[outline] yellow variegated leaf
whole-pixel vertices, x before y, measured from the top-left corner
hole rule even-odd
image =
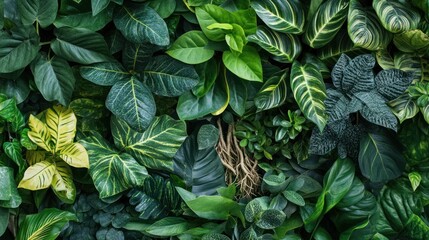
[[[89,160],[88,155],[86,150],[81,144],[77,143],[72,143],[63,147],[60,152],[60,156],[65,162],[71,166],[78,168],[89,168]]]
[[[74,202],[76,195],[76,189],[73,180],[72,172],[69,166],[65,162],[60,159],[55,160],[56,167],[54,173],[54,175],[52,181],[52,189],[57,196],[64,202],[70,204]]]
[[[71,108],[66,108],[62,106],[58,105],[51,108],[46,111],[46,123],[48,127],[54,147],[54,151],[57,152],[59,151],[67,145],[73,142],[74,136],[75,138],[77,119]]]
[[[19,188],[23,188],[31,190],[38,190],[47,188],[51,185],[55,170],[55,166],[52,162],[46,161],[41,161],[31,166],[25,171],[23,179],[21,181],[18,186]]]
[[[27,162],[28,162],[30,166],[42,161],[46,159],[47,152],[43,151],[27,151],[26,156]]]
[[[47,126],[41,121],[37,118],[32,115],[30,115],[28,125],[29,123],[30,130],[28,133],[28,137],[35,143],[39,146],[48,151],[53,152],[53,149],[50,144],[51,139],[50,132]]]

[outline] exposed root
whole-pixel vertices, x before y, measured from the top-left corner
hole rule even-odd
[[[240,147],[238,139],[234,136],[234,125],[229,125],[229,126],[225,137],[222,126],[220,118],[217,122],[219,133],[219,141],[216,149],[222,162],[226,169],[225,179],[227,184],[236,183],[240,191],[239,197],[249,198],[256,195],[259,189],[260,181],[260,177],[257,171],[258,164],[257,160],[250,158],[247,154],[244,149]]]

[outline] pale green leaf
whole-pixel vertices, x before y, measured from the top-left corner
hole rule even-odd
[[[194,30],[195,31],[190,31],[185,33],[178,38],[176,40],[166,52],[170,56],[178,60],[188,64],[197,64],[202,63],[212,58],[214,54],[214,50],[206,48],[208,41],[203,32]]]

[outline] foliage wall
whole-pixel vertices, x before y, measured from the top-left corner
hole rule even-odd
[[[429,239],[427,207],[429,200],[429,0],[94,0],[0,0],[0,239],[292,239]]]

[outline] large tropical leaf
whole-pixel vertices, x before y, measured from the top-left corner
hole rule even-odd
[[[163,55],[152,58],[146,67],[144,72],[145,82],[153,92],[158,95],[171,97],[175,96],[179,96],[188,91],[198,84],[199,80],[199,77],[194,68],[191,66],[178,61],[168,56]]]
[[[29,119],[28,124],[31,130],[28,133],[29,138],[40,147],[41,147],[47,151],[52,152],[54,151],[54,147],[51,144],[51,138],[50,131],[47,125],[43,122],[37,118],[32,115],[30,115]]]
[[[40,48],[39,43],[40,40],[33,27],[15,27],[8,33],[4,31],[0,31],[0,39],[2,39],[0,42],[0,73],[10,73],[16,71],[25,67],[36,57],[38,52]]]
[[[426,122],[429,124],[429,104],[423,107],[420,107],[420,111],[421,111]]]
[[[294,97],[298,104],[301,110],[308,119],[315,123],[321,132],[322,132],[327,122],[327,116],[325,110],[325,106],[324,101],[326,98],[326,90],[321,73],[320,72],[316,65],[309,63],[302,64],[296,60],[295,60],[292,66],[290,79],[292,91],[293,91]]]
[[[201,29],[208,39],[215,41],[225,41],[225,34],[223,29],[217,28],[213,28],[209,29],[208,27],[214,24],[230,23],[228,24],[234,23],[234,15],[223,8],[212,4],[206,4],[196,8],[195,11],[196,16]]]
[[[391,108],[392,112],[394,113],[401,123],[405,120],[407,119],[411,119],[412,118],[418,113],[419,109],[415,101],[410,97],[408,93],[406,93],[388,103]]]
[[[135,44],[127,41],[122,52],[122,63],[126,70],[131,71],[142,72],[145,68],[149,61],[153,53],[161,49],[159,46],[147,43],[141,44]]]
[[[46,161],[42,161],[35,164],[31,166],[25,171],[24,176],[20,183],[19,182],[18,188],[23,188],[31,190],[38,190],[45,189],[51,186],[51,185],[55,171],[55,164],[48,160]]]
[[[263,80],[262,71],[262,67],[259,54],[254,47],[246,46],[241,54],[237,54],[230,51],[224,51],[222,58],[224,64],[227,69],[239,77],[246,80],[253,81],[262,82]]]
[[[52,107],[47,110],[45,115],[46,123],[47,128],[48,126],[49,133],[51,136],[51,140],[53,147],[53,152],[55,153],[62,149],[67,145],[73,142],[75,136],[77,120],[71,108],[66,108],[58,105]]]
[[[312,19],[310,24],[308,24],[303,38],[304,43],[314,48],[319,48],[324,46],[328,44],[335,36],[338,32],[345,21],[347,17],[349,1],[345,0],[330,0],[323,3],[319,8]]]
[[[225,102],[224,106],[220,109],[211,113],[214,115],[218,115],[222,113],[226,108],[228,104],[236,114],[242,117],[246,110],[246,106],[248,94],[247,91],[246,81],[238,77],[229,71],[224,71],[221,75],[226,82],[227,91],[229,91],[227,95],[229,103]]]
[[[12,168],[6,167],[0,167],[0,208],[18,208],[22,201],[21,197],[18,192],[14,178],[14,172]]]
[[[0,119],[10,123],[12,131],[17,132],[22,129],[25,125],[25,121],[24,117],[18,108],[16,101],[12,97],[10,100],[6,95],[0,94]]]
[[[70,204],[74,203],[76,196],[76,188],[73,181],[73,177],[72,172],[69,166],[62,160],[59,159],[55,161],[55,169],[51,185],[53,192],[57,195],[59,199],[65,203]]]
[[[255,34],[248,37],[248,40],[257,44],[272,55],[271,57],[275,60],[284,63],[291,63],[294,59],[300,55],[301,51],[301,43],[298,37],[295,35],[276,32],[267,28],[263,26],[259,26]]]
[[[377,91],[384,97],[388,100],[392,100],[398,97],[405,92],[411,83],[413,77],[412,74],[402,71],[398,69],[392,69],[388,70],[383,70],[378,73],[375,79],[375,83]]]
[[[214,54],[214,50],[206,48],[208,41],[203,32],[194,30],[195,31],[190,31],[185,33],[178,38],[171,46],[166,53],[172,57],[178,60],[188,64],[197,64],[202,63],[212,58]]]
[[[422,31],[418,29],[414,30],[411,30],[397,34],[394,35],[393,41],[396,47],[403,52],[410,53],[416,53],[420,55],[424,55],[428,49],[429,47],[429,36],[425,33]]]
[[[19,104],[25,101],[29,95],[30,91],[30,86],[29,88],[27,80],[25,77],[21,76],[16,79],[12,80],[5,80],[7,79],[2,80],[2,84],[0,86],[0,93],[3,94],[7,95],[8,97],[13,98],[15,99],[17,104]]]
[[[198,195],[211,195],[215,194],[217,188],[225,186],[224,173],[224,168],[220,159],[214,147],[211,147],[203,149],[198,149],[197,137],[191,134],[185,141],[174,157],[174,173],[180,176],[184,181],[186,185],[190,188],[192,192]]]
[[[4,1],[0,1],[0,29],[2,29],[4,25]]]
[[[369,7],[365,8],[362,6],[358,0],[351,0],[350,3],[348,17],[348,32],[351,39],[355,44],[356,46],[364,48],[370,50],[378,50],[386,48],[390,42],[392,38],[392,34],[385,30],[379,21],[377,16],[373,9]]]
[[[298,34],[303,32],[305,17],[304,11],[300,1],[294,0],[251,0],[251,6],[256,12],[259,17],[267,26],[276,31],[287,33]]]
[[[372,182],[382,182],[390,180],[400,176],[405,166],[405,161],[401,154],[398,144],[395,139],[384,134],[380,133],[365,133],[360,143],[359,160],[359,164],[362,174]]]
[[[55,56],[48,60],[46,56],[39,55],[34,61],[32,67],[32,71],[35,78],[35,82],[37,87],[42,94],[45,99],[49,101],[57,101],[63,105],[68,105],[71,99],[72,94],[74,89],[75,81],[76,81],[71,68],[68,63],[68,62],[61,58],[62,57]]]
[[[21,20],[24,25],[32,25],[36,21],[41,27],[45,28],[54,22],[57,14],[58,8],[58,1],[54,0],[18,0],[17,5]]]
[[[92,65],[80,67],[80,73],[83,78],[92,82],[98,85],[105,86],[113,86],[116,82],[130,80],[131,74],[124,69],[121,64],[114,62],[108,62],[106,63],[97,63]]]
[[[124,121],[113,117],[111,123],[112,133],[116,146],[130,154],[142,165],[152,169],[172,171],[173,169],[173,157],[182,144],[186,137],[186,126],[185,121],[175,120],[166,115],[160,117],[156,117],[149,127],[143,133],[132,130]]]
[[[60,10],[53,24],[58,28],[64,27],[81,28],[87,29],[93,31],[97,31],[105,27],[112,19],[113,6],[106,8],[97,15],[93,16],[91,9],[87,7],[90,4],[69,4],[73,1],[62,1],[61,4]]]
[[[157,45],[162,46],[167,46],[170,42],[167,26],[163,19],[160,17],[156,11],[147,5],[126,5],[122,6],[118,6],[113,17],[115,26],[118,28],[126,39],[132,42],[141,44],[147,42]]]
[[[99,134],[95,134],[80,141],[80,142],[86,149],[89,155],[90,165],[89,172],[101,199],[112,197],[132,187],[141,186],[148,175],[146,168],[142,166],[130,155],[126,153],[117,153]]]
[[[155,102],[151,92],[147,86],[134,77],[133,76],[130,80],[117,82],[111,89],[106,100],[106,107],[115,115],[124,120],[133,128],[139,131],[142,131],[148,127],[154,118],[156,110]]]
[[[287,95],[287,81],[289,78],[289,69],[277,75],[275,75],[268,79],[264,84],[256,95],[254,99],[255,106],[257,107],[258,111],[266,110],[280,106],[286,101]]]
[[[51,48],[55,54],[64,58],[69,61],[76,62],[82,64],[90,64],[99,62],[110,61],[111,59],[108,48],[103,36],[100,34],[89,30],[83,29],[74,28],[66,27],[55,29],[56,39],[52,41]]]
[[[108,6],[110,2],[110,0],[93,0],[91,1],[92,15],[95,16],[98,14]]]
[[[37,214],[27,215],[23,221],[20,225],[19,230],[17,234],[17,240],[36,240],[40,239],[49,240],[53,240],[57,238],[61,231],[64,226],[70,221],[78,221],[77,217],[73,214],[69,212],[60,210],[53,208],[47,208]]]
[[[385,29],[393,33],[397,33],[404,32],[409,30],[416,29],[419,23],[421,18],[420,13],[413,8],[407,3],[402,2],[397,0],[374,0],[372,5],[380,20]]]
[[[67,145],[66,145],[62,148],[61,149],[58,155],[69,165],[78,168],[89,168],[89,162],[88,155],[84,147],[79,143],[71,143]]]

